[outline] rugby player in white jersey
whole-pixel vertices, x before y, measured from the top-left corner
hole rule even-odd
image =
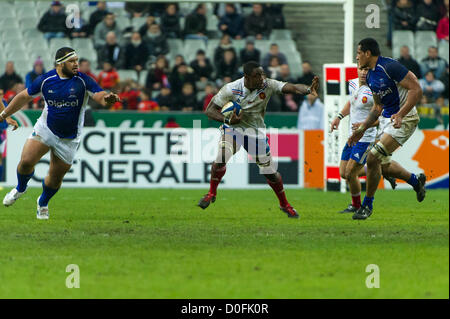
[[[104,106],[110,106],[120,99],[116,94],[106,92],[89,76],[78,71],[78,58],[76,52],[72,48],[64,47],[57,50],[55,57],[55,68],[35,79],[30,87],[24,90],[15,96],[6,109],[0,105],[0,122],[8,118],[37,96],[41,95],[46,103],[41,116],[35,124],[33,132],[25,143],[17,170],[18,185],[5,195],[3,202],[4,206],[12,206],[26,191],[28,182],[34,174],[34,167],[45,154],[50,151],[50,164],[48,174],[42,182],[43,191],[37,200],[37,219],[49,219],[48,202],[61,186],[64,175],[70,170],[75,154],[80,142],[81,129],[84,122],[85,105],[89,96],[98,103]]]
[[[361,206],[361,185],[358,177],[366,176],[365,166],[367,155],[376,139],[378,120],[365,133],[363,137],[353,147],[346,144],[342,152],[339,170],[341,178],[345,179],[348,184],[352,199],[352,203],[345,209],[339,213],[355,213]],[[331,123],[331,131],[338,129],[340,122],[345,116],[350,115],[350,132],[349,137],[352,133],[352,127],[358,127],[367,117],[373,106],[373,99],[371,90],[366,84],[366,76],[369,68],[358,67],[358,78],[349,81],[349,87],[350,99],[338,115]],[[385,177],[390,183],[393,189],[396,187],[395,178]]]
[[[299,218],[298,212],[289,204],[286,198],[281,175],[277,171],[271,157],[269,144],[266,136],[264,118],[267,104],[272,94],[312,94],[316,96],[319,85],[319,80],[316,76],[309,87],[302,84],[293,84],[266,78],[262,68],[257,62],[250,61],[243,65],[244,76],[236,81],[224,85],[218,93],[212,99],[205,112],[210,119],[223,123],[221,130],[222,135],[219,145],[219,151],[217,157],[212,166],[209,192],[199,201],[198,206],[204,209],[216,200],[217,188],[226,170],[226,163],[242,146],[252,157],[260,168],[260,172],[265,176],[268,183],[274,191],[279,200],[280,208],[288,217]],[[222,107],[229,101],[233,101],[239,104],[242,109],[238,116],[235,111],[230,119],[226,119],[221,112]]]

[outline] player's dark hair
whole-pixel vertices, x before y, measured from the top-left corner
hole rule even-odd
[[[380,53],[380,49],[378,43],[375,39],[371,38],[366,38],[362,40],[357,44],[360,46],[361,51],[365,52],[370,51],[373,57],[374,56],[378,56],[382,53]]]
[[[259,63],[258,63],[254,61],[250,61],[246,63],[243,66],[244,75],[250,76],[253,72],[253,70],[260,67]]]
[[[55,61],[63,57],[69,53],[75,51],[75,50],[69,47],[63,47],[59,49],[58,49],[55,55]]]

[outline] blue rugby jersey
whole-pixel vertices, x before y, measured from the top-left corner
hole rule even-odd
[[[7,128],[8,126],[8,122],[7,124],[6,120],[2,120],[4,121],[0,122],[0,133],[1,135],[1,131]],[[1,100],[1,101],[3,104],[5,108],[6,108],[8,104],[6,100],[4,99]]]
[[[382,115],[387,118],[391,118],[391,115],[396,114],[406,101],[408,92],[409,91],[398,84],[404,79],[408,72],[406,68],[396,60],[387,57],[379,56],[375,67],[368,72],[366,81],[371,90],[380,97],[383,108]]]
[[[35,97],[39,95],[43,96],[45,103],[45,107],[39,120],[44,121],[50,130],[58,137],[63,138],[73,139],[79,136],[84,123],[84,108],[89,96],[104,90],[89,76],[80,72],[71,78],[61,78],[57,73],[55,68],[35,79],[31,85],[27,90],[29,95]]]

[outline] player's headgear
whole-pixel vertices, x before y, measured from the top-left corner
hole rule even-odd
[[[358,45],[360,46],[360,50],[364,52],[369,51],[371,52],[372,56],[378,56],[382,53],[380,53],[380,49],[378,43],[375,39],[371,38],[366,38],[362,40],[361,40]]]
[[[259,63],[258,63],[254,61],[250,61],[246,63],[243,66],[244,75],[251,76],[253,72],[253,70],[260,67]]]
[[[63,47],[59,49],[58,49],[55,55],[55,64],[59,64],[63,63],[72,58],[77,56],[75,50],[69,47]]]

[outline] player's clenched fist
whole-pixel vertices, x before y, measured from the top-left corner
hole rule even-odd
[[[116,102],[120,101],[120,99],[118,95],[113,93],[108,93],[110,94],[105,95],[104,99],[107,105],[107,106],[111,106]]]

